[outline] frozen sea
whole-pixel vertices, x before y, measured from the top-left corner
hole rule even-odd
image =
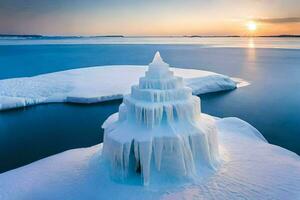
[[[202,110],[209,114],[222,117],[236,116],[250,123],[258,129],[269,142],[283,147],[300,154],[300,63],[300,38],[185,38],[167,37],[161,38],[155,37],[137,38],[132,37],[128,38],[91,38],[69,39],[0,39],[0,79],[29,76],[69,69],[100,65],[130,64],[139,65],[144,65],[150,62],[155,52],[159,50],[164,59],[170,64],[178,67],[208,70],[234,77],[242,78],[250,82],[249,86],[228,92],[214,93],[201,96],[202,102]],[[117,111],[120,100],[90,105],[64,104],[47,104],[0,112],[0,161],[0,172],[15,168],[39,159],[73,148],[90,146],[101,142],[102,136],[101,124],[108,116]]]

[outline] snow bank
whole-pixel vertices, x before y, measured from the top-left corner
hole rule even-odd
[[[112,181],[103,162],[101,153],[102,145],[98,145],[88,148],[70,150],[38,161],[26,166],[0,174],[0,200],[29,199],[71,199],[75,200],[90,199],[159,199],[253,199],[300,199],[300,157],[293,153],[278,146],[269,144],[254,127],[243,121],[236,118],[232,118],[216,119],[202,113],[202,117],[207,120],[216,120],[218,131],[221,157],[223,158],[222,164],[217,171],[203,172],[199,178],[193,182],[175,182],[171,179],[163,179],[164,183],[143,187],[134,181],[124,184]]]
[[[145,73],[147,66],[119,65],[121,66],[104,66],[76,69],[30,77],[24,78],[17,78],[0,80],[0,110],[8,109],[43,103],[58,102],[91,103],[100,102],[115,99],[120,99],[125,94],[130,93],[130,86],[138,83],[138,79]],[[236,88],[236,83],[228,77],[223,75],[201,70],[187,69],[171,68],[175,75],[183,77],[186,85],[193,89],[193,93],[197,95],[209,92],[213,92],[232,89]]]

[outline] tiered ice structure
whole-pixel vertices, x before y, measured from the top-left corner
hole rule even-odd
[[[201,120],[200,98],[192,95],[192,90],[185,86],[182,78],[174,76],[172,71],[169,70],[169,65],[161,59],[159,52],[157,52],[144,77],[140,77],[139,84],[131,87],[131,94],[124,96],[123,102],[120,106],[118,119],[116,119],[107,126],[104,126],[104,145],[103,153],[104,157],[110,164],[111,173],[113,177],[123,180],[130,177],[136,176],[140,176],[144,185],[149,184],[150,178],[155,176],[192,177],[197,174],[205,167],[215,168],[218,163],[218,145],[216,129],[213,122],[207,122],[207,120]]]

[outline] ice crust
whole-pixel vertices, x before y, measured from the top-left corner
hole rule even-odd
[[[204,121],[201,119],[200,98],[192,95],[192,89],[185,87],[182,78],[174,76],[169,69],[168,64],[163,61],[157,52],[144,77],[140,78],[139,85],[131,87],[131,94],[124,96],[122,105],[120,106],[118,118],[115,122],[108,126],[104,125],[104,144],[103,155],[110,164],[110,170],[113,178],[126,182],[129,177],[140,176],[144,185],[148,185],[153,174],[160,176],[167,174],[181,178],[182,177],[193,178],[205,168],[217,168],[219,156],[218,149],[217,132],[213,122]]]
[[[9,109],[44,103],[61,102],[84,103],[92,103],[105,101],[122,98],[124,94],[130,93],[131,85],[137,84],[147,68],[147,66],[121,65],[119,66],[104,66],[76,69],[40,75],[32,77],[16,78],[0,80],[0,110]],[[172,68],[165,76],[172,77],[173,73],[184,78],[183,81],[188,87],[192,88],[194,95],[225,90],[230,90],[236,88],[236,83],[229,77],[211,72],[206,71],[189,69]],[[152,88],[161,89],[160,86],[168,88],[176,87],[180,86],[171,84],[182,84],[182,82],[169,79],[164,79],[164,83],[160,83],[156,81],[145,81],[141,78],[140,82],[143,88]],[[244,81],[238,81],[241,85]]]

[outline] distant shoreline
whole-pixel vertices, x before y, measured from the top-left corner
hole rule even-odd
[[[31,35],[23,34],[0,34],[0,38],[15,39],[72,39],[93,38],[153,38],[157,37],[170,38],[182,37],[189,38],[225,38],[230,37],[228,38],[237,37],[259,37],[270,37],[275,38],[273,37],[280,38],[296,38],[300,37],[300,35],[272,35],[252,36],[248,36],[228,35],[219,36],[211,35],[193,35],[173,36],[134,36],[114,35],[106,35],[86,36],[53,36],[41,35],[29,34]]]
[[[202,37],[207,38],[211,37],[215,38],[222,37],[300,37],[300,35],[269,35],[253,36],[243,36],[233,35],[217,36],[209,36],[194,35],[190,36],[183,36],[186,37]]]
[[[122,35],[110,35],[92,36],[55,36],[37,35],[19,35],[11,34],[13,35],[7,34],[0,34],[0,39],[1,37],[8,38],[17,38],[34,39],[73,39],[90,38],[113,37],[121,38],[125,36]]]

